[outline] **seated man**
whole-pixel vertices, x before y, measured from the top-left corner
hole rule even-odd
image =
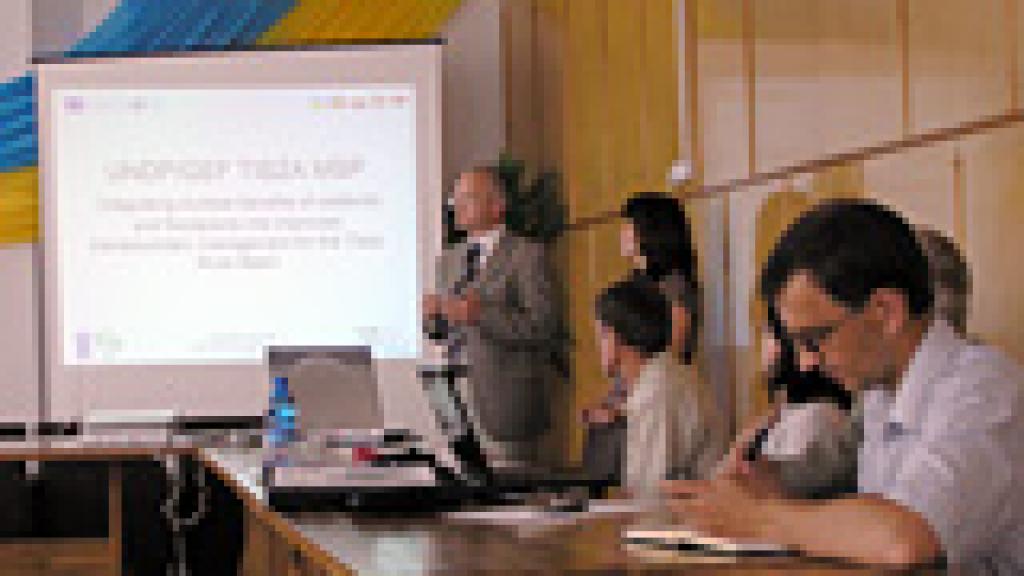
[[[796,500],[749,489],[741,473],[706,483],[668,483],[665,489],[679,498],[672,501],[672,508],[686,524],[722,536],[747,537],[791,546],[811,555],[843,558],[859,562],[906,566],[945,560],[956,574],[1024,574],[1024,493],[1018,487],[1024,479],[1024,399],[1021,368],[997,350],[964,342],[946,322],[932,316],[933,296],[926,259],[907,221],[884,207],[865,201],[836,200],[821,204],[801,217],[779,241],[761,274],[761,296],[779,311],[783,327],[796,343],[800,368],[808,370],[818,366],[862,399],[864,439],[858,465],[858,495],[823,501]]]
[[[596,331],[603,371],[609,378],[620,378],[626,394],[625,406],[626,434],[622,479],[624,488],[636,497],[657,496],[661,482],[670,477],[704,478],[721,455],[721,419],[716,415],[711,398],[693,369],[680,363],[677,356],[667,351],[670,334],[670,305],[656,284],[642,279],[630,279],[613,284],[599,296],[596,303]]]
[[[777,315],[771,307],[766,307],[768,323],[762,332],[762,360],[775,401],[764,414],[752,421],[737,437],[727,456],[716,470],[716,474],[744,473],[748,480],[796,497],[835,496],[855,490],[857,458],[860,442],[859,410],[851,410],[851,395],[817,366],[808,371],[797,370],[793,343],[784,333]],[[928,262],[934,297],[932,316],[945,320],[955,332],[967,340],[967,321],[971,291],[970,269],[955,243],[938,231],[918,226],[914,232]]]

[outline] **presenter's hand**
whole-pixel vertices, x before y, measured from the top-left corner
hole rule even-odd
[[[470,291],[461,297],[448,300],[444,306],[445,310],[444,313],[451,322],[462,325],[471,325],[476,323],[479,318],[480,304],[478,292]]]
[[[582,422],[586,425],[605,425],[610,424],[616,420],[621,414],[621,410],[615,407],[601,405],[596,407],[584,409],[581,415]]]
[[[428,294],[423,296],[422,303],[422,312],[425,317],[435,316],[442,313],[443,304],[443,300],[439,295],[433,294]]]
[[[679,522],[709,535],[728,538],[746,538],[757,539],[770,520],[774,500],[755,496],[734,478],[726,476],[709,481],[678,480],[665,482],[662,491],[670,497],[668,507]]]

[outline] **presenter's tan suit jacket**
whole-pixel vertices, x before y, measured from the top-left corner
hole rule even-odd
[[[534,440],[547,429],[550,422],[551,386],[555,381],[556,372],[552,358],[561,321],[558,290],[543,245],[506,231],[501,236],[474,280],[465,289],[477,291],[481,301],[479,320],[475,325],[459,328],[464,331],[463,353],[467,366],[468,404],[476,422],[490,438],[508,443]],[[460,278],[464,278],[469,243],[463,242],[445,250],[439,259],[437,271],[438,293],[450,297]]]

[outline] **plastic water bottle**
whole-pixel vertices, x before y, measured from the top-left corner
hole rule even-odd
[[[279,376],[273,378],[267,426],[267,438],[273,459],[278,462],[286,452],[287,445],[296,440],[297,436],[297,409],[289,390],[287,377]]]

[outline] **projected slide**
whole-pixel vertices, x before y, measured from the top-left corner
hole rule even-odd
[[[412,84],[362,85],[357,88],[133,89],[58,89],[53,92],[54,183],[61,192],[55,206],[59,257],[57,273],[65,365],[260,363],[265,345],[370,344],[378,358],[417,358],[420,343],[417,250],[416,90]]]

